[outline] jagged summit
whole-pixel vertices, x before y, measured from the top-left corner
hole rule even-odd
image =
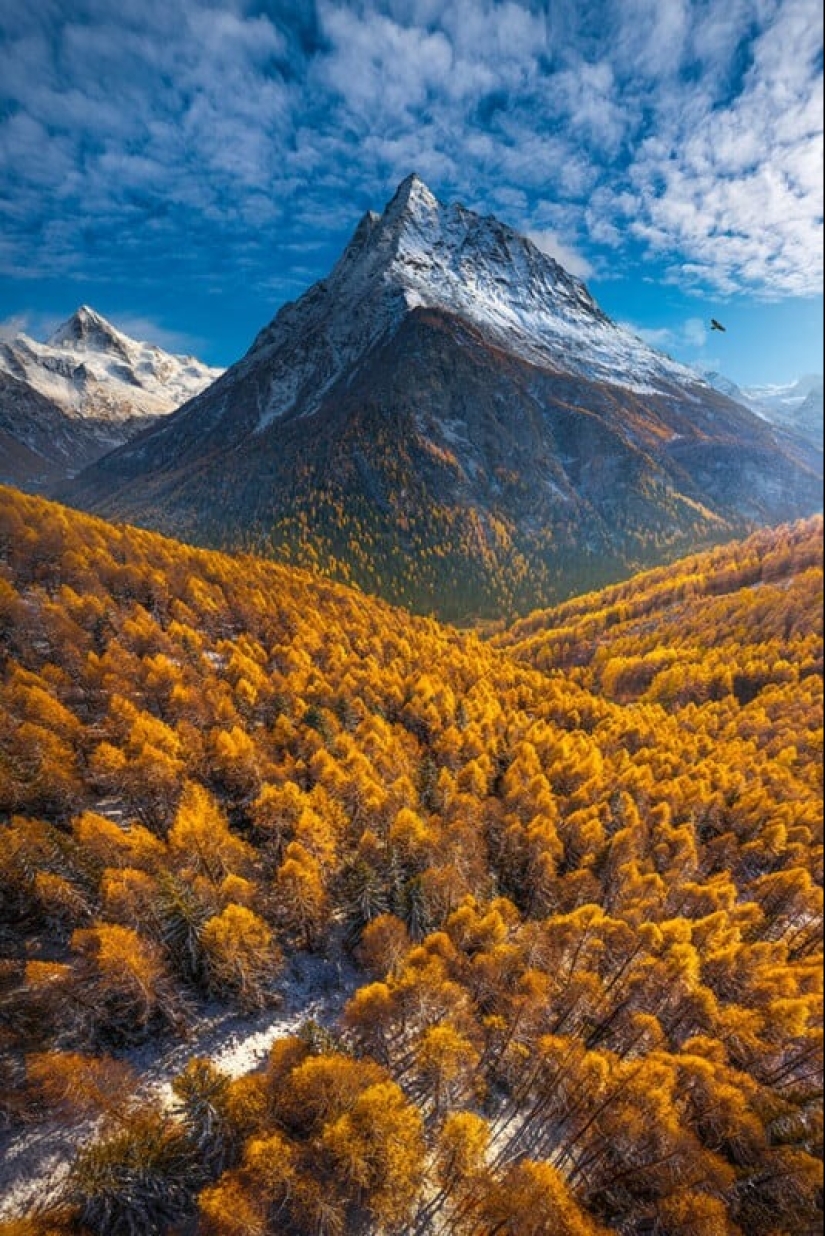
[[[410,310],[435,309],[472,324],[493,344],[553,372],[617,384],[639,393],[668,390],[674,383],[697,382],[696,373],[662,355],[610,320],[593,300],[584,284],[515,230],[491,216],[481,216],[459,204],[443,205],[415,172],[403,180],[381,214],[365,213],[333,271],[297,301],[286,305],[256,339],[244,365],[271,361],[274,369],[260,410],[259,429],[299,408],[301,416],[312,414],[319,402],[305,397],[310,389],[320,396],[355,360],[392,336]]]
[[[58,346],[67,341],[81,338],[92,329],[115,330],[107,320],[88,305],[82,303],[73,314],[56,329],[46,342],[53,346]]]
[[[86,304],[80,306],[43,344],[22,333],[10,341],[0,341],[0,370],[19,380],[23,380],[70,415],[101,416],[115,421],[138,415],[162,415],[173,410],[218,377],[222,371],[206,365],[192,357],[169,354],[156,345],[131,338]]]
[[[0,479],[29,488],[40,488],[74,472],[176,409],[221,374],[192,357],[172,356],[153,344],[140,342],[121,332],[88,305],[81,305],[44,343],[21,333],[11,340],[0,340],[0,455],[5,454]]]
[[[78,347],[95,351],[114,352],[122,356],[124,360],[128,360],[127,342],[124,336],[119,332],[101,315],[87,305],[81,305],[47,340],[48,346],[57,348]]]
[[[385,215],[406,210],[417,212],[423,210],[436,211],[441,208],[438,200],[418,174],[412,171],[405,179],[401,181],[385,210]]]
[[[481,216],[459,204],[442,205],[415,173],[401,184],[380,220],[394,238],[394,260],[387,274],[407,290],[407,307],[419,305],[458,312],[530,358],[568,368],[557,356],[560,328],[586,325],[616,328],[596,305],[584,285],[526,238],[492,216]]]

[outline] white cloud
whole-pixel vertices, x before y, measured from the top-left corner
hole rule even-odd
[[[149,317],[118,312],[110,316],[104,315],[119,331],[135,340],[156,345],[166,351],[175,354],[198,355],[206,345],[203,340],[188,333],[165,327]]]
[[[570,273],[583,280],[590,278],[594,273],[593,268],[589,261],[572,247],[559,239],[553,231],[528,231],[527,236],[538,248],[555,260]]]
[[[91,266],[116,278],[119,260],[143,243],[161,267],[166,246],[194,265],[216,247],[269,281],[271,249],[346,231],[366,206],[379,207],[402,177],[415,168],[441,195],[500,212],[508,223],[543,238],[571,271],[588,274],[637,245],[666,263],[669,278],[683,286],[775,296],[817,294],[822,288],[822,30],[817,0],[610,0],[583,6],[572,0],[385,0],[317,0],[313,6],[274,0],[252,12],[243,1],[149,0],[125,8],[111,0],[77,0],[69,7],[42,1],[33,6],[9,6],[0,48],[0,93],[8,101],[0,116],[0,263],[7,274],[80,273]]]
[[[822,109],[821,16],[810,0],[786,0],[752,47],[752,64],[744,74],[740,91],[722,104],[711,89],[703,105],[693,97],[691,109],[682,113],[670,106],[654,138],[642,143],[629,173],[637,194],[630,227],[657,252],[686,259],[674,262],[673,279],[687,279],[726,291],[748,286],[767,295],[806,295],[822,291]],[[725,28],[722,46],[729,46],[729,30]]]
[[[605,33],[612,46],[612,55],[623,74],[642,79],[646,84],[657,77],[677,75],[684,58],[690,27],[690,6],[687,0],[622,0],[622,5],[608,6],[608,28]]]
[[[654,348],[672,354],[703,350],[708,338],[708,329],[703,319],[690,318],[675,327],[650,328],[627,322],[621,324]]]
[[[369,127],[374,117],[380,117],[382,125],[401,119],[425,105],[431,91],[441,92],[443,83],[448,82],[453,68],[453,48],[443,33],[402,26],[377,13],[367,24],[349,9],[324,3],[320,8],[324,31],[331,45],[329,53],[318,60],[313,75],[320,88],[330,91],[344,101],[347,113]]]
[[[708,330],[704,320],[697,318],[690,318],[684,324],[682,330],[682,338],[685,344],[698,349],[705,346],[708,336]]]
[[[0,321],[0,341],[12,341],[18,334],[23,334],[33,339],[40,340],[48,338],[57,328],[61,323],[61,319],[53,314],[46,314],[39,312],[27,310],[12,315]]]
[[[14,339],[18,335],[22,333],[29,333],[29,322],[28,315],[22,313],[13,315],[3,320],[0,320],[0,341],[9,341]]]

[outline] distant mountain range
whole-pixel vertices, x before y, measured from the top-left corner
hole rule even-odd
[[[34,491],[45,491],[166,416],[211,383],[222,372],[188,356],[173,356],[155,345],[130,339],[88,306],[81,306],[44,344],[20,333],[11,341],[0,340],[0,480]]]
[[[704,375],[713,386],[749,408],[772,424],[803,436],[822,449],[823,445],[823,376],[808,374],[787,385],[758,386],[742,388],[718,373],[712,372]]]
[[[578,280],[511,228],[456,205],[442,205],[414,174],[402,183],[382,213],[365,215],[330,276],[281,309],[243,358],[173,414],[50,492],[71,504],[207,545],[260,552],[317,568],[408,606],[454,620],[526,611],[753,529],[804,515],[821,508],[821,453],[802,436],[780,428],[609,320]]]

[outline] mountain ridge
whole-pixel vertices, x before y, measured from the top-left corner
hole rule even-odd
[[[707,372],[703,376],[716,388],[750,409],[764,420],[779,428],[801,436],[822,451],[823,443],[823,376],[819,374],[804,374],[790,383],[741,387],[718,372]]]

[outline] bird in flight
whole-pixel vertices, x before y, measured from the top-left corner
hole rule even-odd
[[[726,328],[721,324],[714,318],[711,318],[711,330],[715,330],[725,332]]]

